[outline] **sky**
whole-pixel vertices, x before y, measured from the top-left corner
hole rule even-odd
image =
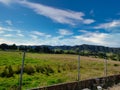
[[[120,0],[0,0],[0,44],[4,43],[8,44],[25,45],[53,45],[51,46],[59,45],[57,46],[64,45],[71,45],[69,46],[85,44],[95,45],[99,45],[113,47],[120,47],[120,39],[119,41],[120,35]]]

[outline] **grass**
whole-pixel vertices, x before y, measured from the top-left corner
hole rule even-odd
[[[58,54],[44,54],[32,53],[28,53],[26,54],[25,63],[25,71],[23,75],[23,90],[42,86],[46,86],[60,83],[67,82],[76,81],[77,79],[77,60],[78,56],[76,55]],[[7,67],[11,65],[14,72],[14,76],[10,77],[0,77],[0,90],[15,90],[16,86],[17,88],[19,84],[19,74],[15,72],[18,71],[19,71],[21,64],[22,56],[22,52],[16,52],[4,51],[0,51],[0,76],[4,70],[6,66],[8,66]],[[81,62],[80,60],[81,68],[81,79],[97,78],[98,77],[104,76],[104,61],[105,60],[96,58],[88,57],[81,57]],[[109,60],[108,63],[108,75],[119,74],[120,72],[120,62],[112,61]],[[32,71],[34,72],[31,72]]]

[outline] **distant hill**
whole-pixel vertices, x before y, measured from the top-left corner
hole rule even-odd
[[[70,50],[76,52],[86,51],[93,52],[97,52],[110,53],[120,53],[120,48],[116,48],[112,47],[114,48],[110,47],[100,46],[95,45],[91,45],[83,44],[83,45],[69,46],[64,46],[66,45],[62,46],[48,46],[50,49],[55,50]]]
[[[42,52],[46,51],[47,53],[47,49],[50,53],[50,50],[54,51],[58,50],[57,51],[61,50],[65,51],[69,51],[77,53],[80,52],[88,52],[93,53],[91,52],[99,53],[97,52],[108,53],[120,53],[120,48],[109,47],[94,45],[89,45],[85,44],[81,45],[69,46],[65,45],[61,46],[57,46],[43,45],[30,46],[29,44],[29,46],[25,45],[27,46],[23,45],[17,46],[14,44],[13,45],[1,44],[0,47],[1,50],[24,50],[25,47],[28,51],[38,51],[38,52],[42,50]]]
[[[52,46],[46,45],[30,46],[24,46],[26,45],[22,46],[24,45],[16,46],[14,43],[13,45],[1,44],[0,47],[1,50],[6,50],[4,51],[13,50],[21,51],[26,50],[28,52],[43,53],[49,53],[54,54],[52,53],[57,54],[80,54],[82,56],[92,56],[98,58],[105,58],[105,57],[109,59],[115,60],[119,60],[120,62],[120,48],[108,47],[102,46],[92,45],[82,44],[84,45],[69,46],[64,45],[62,46]]]

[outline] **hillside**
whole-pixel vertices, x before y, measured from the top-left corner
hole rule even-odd
[[[103,46],[91,45],[83,44],[83,45],[69,46],[48,46],[52,49],[56,49],[67,50],[72,50],[78,52],[84,51],[85,49],[85,51],[94,52],[98,52],[111,53],[120,53],[120,48],[108,47]]]
[[[75,81],[77,80],[77,63],[78,55],[62,54],[47,54],[31,53],[27,52],[26,54],[24,71],[23,80],[23,90],[36,87],[43,86],[51,85],[59,83]],[[22,57],[22,52],[18,52],[12,51],[14,52],[8,51],[0,51],[0,90],[8,90],[17,88],[19,84],[19,79],[20,69]],[[104,59],[101,59],[89,57],[81,56],[81,77],[82,81],[83,79],[94,78],[104,76]],[[120,62],[108,60],[108,75],[117,74],[119,74],[120,72]]]
[[[59,49],[62,50],[67,50],[71,51],[69,50],[76,52],[80,52],[85,51],[94,52],[98,53],[96,52],[110,53],[120,53],[120,48],[119,47],[117,48],[113,47],[109,47],[94,45],[89,45],[85,44],[81,45],[69,46],[65,45],[61,46],[56,46],[42,45],[32,46],[28,45],[30,46],[24,45],[16,46],[15,44],[11,45],[8,45],[3,43],[3,44],[0,45],[0,49],[4,50],[7,49],[14,49],[12,50],[20,49],[21,50],[25,48],[29,50],[28,51],[31,49],[35,49],[35,48],[39,49],[48,48],[51,50]]]

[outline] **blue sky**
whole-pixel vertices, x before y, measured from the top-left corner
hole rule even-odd
[[[2,43],[22,45],[71,45],[71,46],[75,45],[88,44],[97,45],[101,45],[113,47],[120,47],[120,39],[119,41],[120,33],[120,1],[118,0],[66,0],[0,0],[0,44]]]

